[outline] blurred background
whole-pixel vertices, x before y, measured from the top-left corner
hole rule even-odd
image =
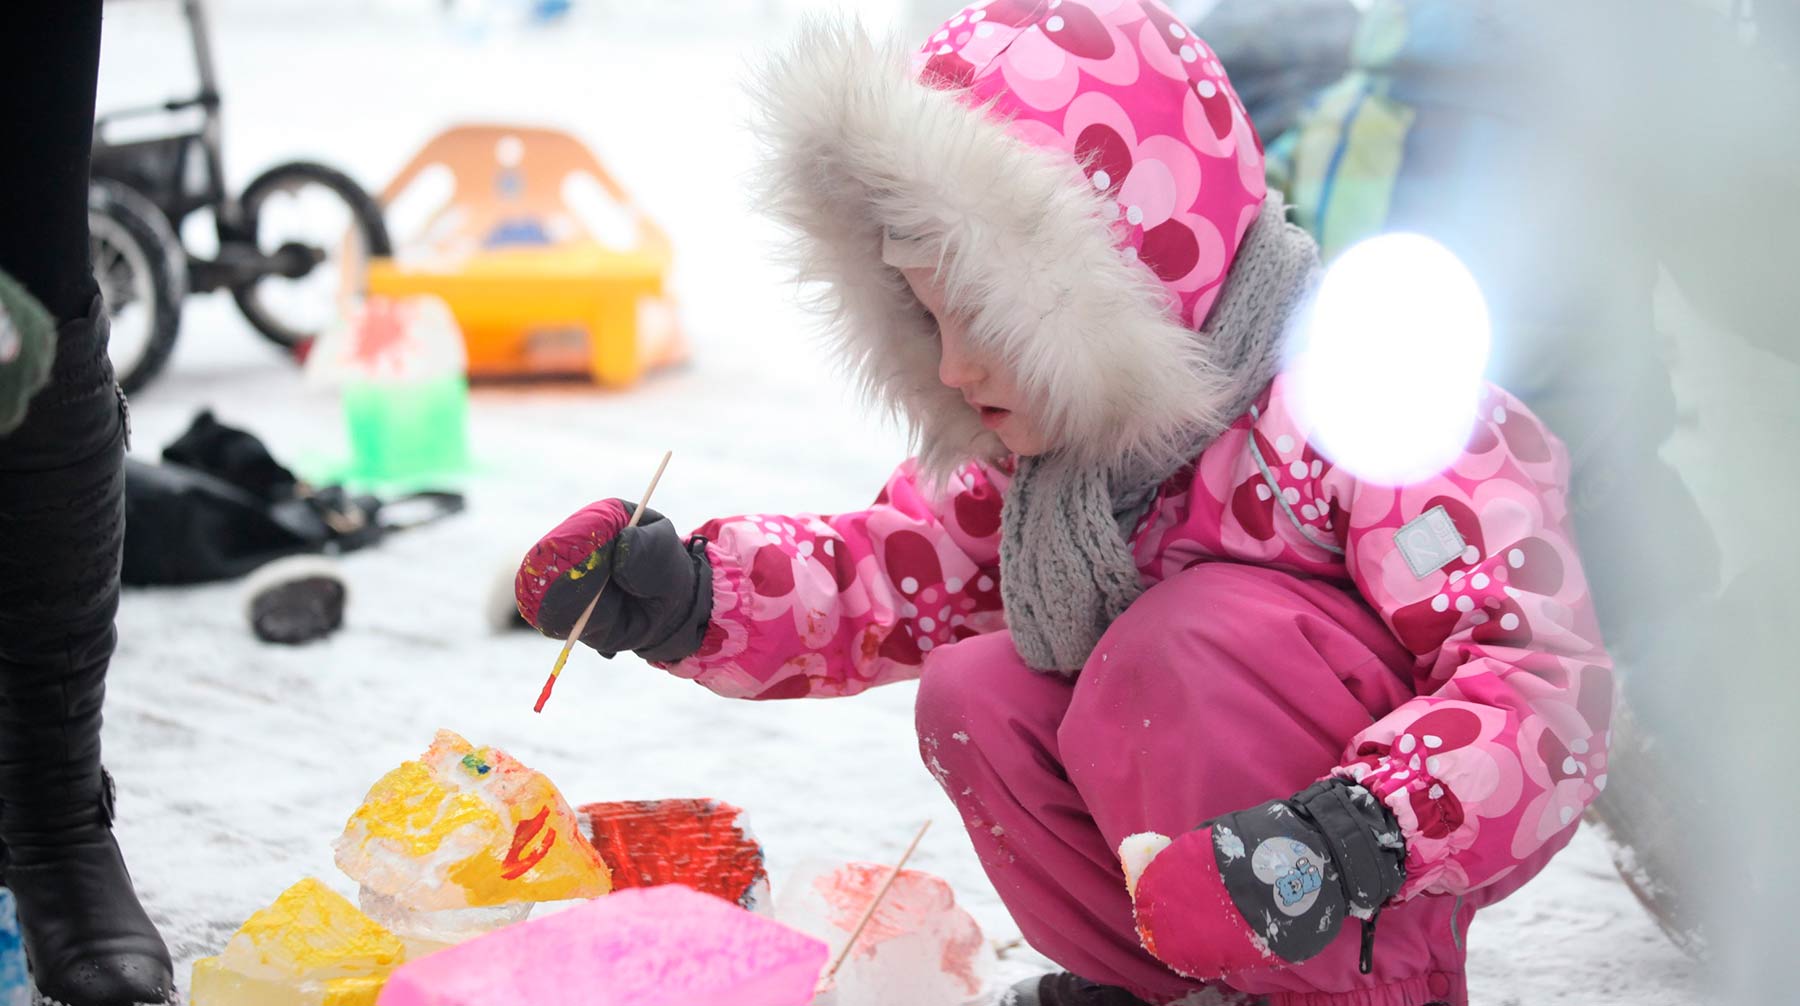
[[[802,859],[891,859],[924,816],[940,821],[915,863],[949,879],[1018,974],[1035,969],[912,746],[910,685],[831,703],[729,703],[623,657],[608,664],[581,652],[545,715],[528,712],[555,646],[507,627],[507,587],[516,558],[544,530],[590,499],[637,493],[666,448],[676,453],[654,504],[683,528],[729,512],[835,511],[865,505],[906,448],[895,424],[861,405],[826,355],[747,193],[758,150],[744,80],[808,13],[839,10],[920,41],[957,6],[929,0],[211,0],[112,0],[103,39],[93,227],[120,371],[132,388],[133,460],[152,465],[203,411],[254,436],[308,484],[395,501],[424,488],[460,493],[465,510],[371,546],[333,526],[350,595],[342,629],[302,648],[258,642],[232,577],[174,576],[138,534],[152,584],[125,595],[105,740],[123,795],[119,829],[147,902],[169,936],[181,972],[300,874],[330,877],[328,844],[371,781],[448,726],[545,769],[574,801],[714,795],[749,809],[777,880]],[[1220,53],[1270,153],[1270,175],[1329,258],[1384,231],[1424,232],[1457,253],[1483,288],[1495,329],[1488,376],[1525,399],[1571,448],[1577,529],[1620,677],[1609,785],[1582,833],[1537,882],[1481,917],[1471,936],[1471,990],[1478,1003],[1792,1002],[1790,975],[1800,687],[1783,631],[1800,606],[1794,508],[1800,500],[1800,277],[1800,10],[1767,0],[1359,0],[1199,0],[1170,6]],[[247,546],[239,568],[303,545]]]

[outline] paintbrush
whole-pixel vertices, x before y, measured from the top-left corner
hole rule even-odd
[[[921,826],[909,845],[888,874],[866,907],[842,948],[821,977],[815,991],[815,995],[829,987],[836,973],[852,951],[858,939],[872,918],[875,912],[919,844],[931,823],[929,819]]]
[[[585,629],[610,581],[610,566],[594,596],[575,623],[560,652],[534,706],[534,712],[540,713],[550,697],[552,690],[570,655],[572,648]],[[650,482],[625,528],[636,527],[646,510],[649,501],[672,456],[672,451],[666,451]]]

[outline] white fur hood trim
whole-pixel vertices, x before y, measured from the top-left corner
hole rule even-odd
[[[1022,142],[981,109],[915,81],[898,46],[878,46],[853,22],[814,20],[760,74],[761,130],[767,150],[758,192],[764,208],[794,233],[788,254],[801,282],[819,284],[817,306],[831,319],[836,346],[869,395],[907,420],[925,474],[940,478],[969,458],[999,459],[1006,452],[959,393],[938,382],[939,350],[933,327],[897,270],[881,261],[888,227],[937,247],[950,303],[971,313],[971,341],[992,358],[1013,368],[1052,443],[1077,465],[1103,467],[1132,463],[1173,464],[1198,429],[1221,426],[1233,417],[1218,415],[1233,392],[1207,354],[1208,342],[1176,319],[1166,292],[1149,269],[1121,253],[1108,215],[1117,209],[1088,183],[1072,157]]]

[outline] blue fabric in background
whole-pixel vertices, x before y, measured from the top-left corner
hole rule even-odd
[[[25,954],[21,939],[14,899],[9,890],[0,887],[0,1006],[30,1006],[32,995]]]

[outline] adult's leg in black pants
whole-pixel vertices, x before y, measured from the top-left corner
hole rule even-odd
[[[6,849],[4,880],[13,891],[40,1000],[82,1006],[165,1003],[174,997],[167,949],[140,904],[111,831],[112,788],[100,765],[100,727],[105,675],[113,652],[123,528],[124,409],[106,353],[106,323],[89,262],[86,195],[100,36],[101,0],[17,4],[0,35],[0,134],[8,137],[0,161],[0,266],[46,306],[59,324],[51,383],[33,398],[23,424],[0,441],[0,838]]]

